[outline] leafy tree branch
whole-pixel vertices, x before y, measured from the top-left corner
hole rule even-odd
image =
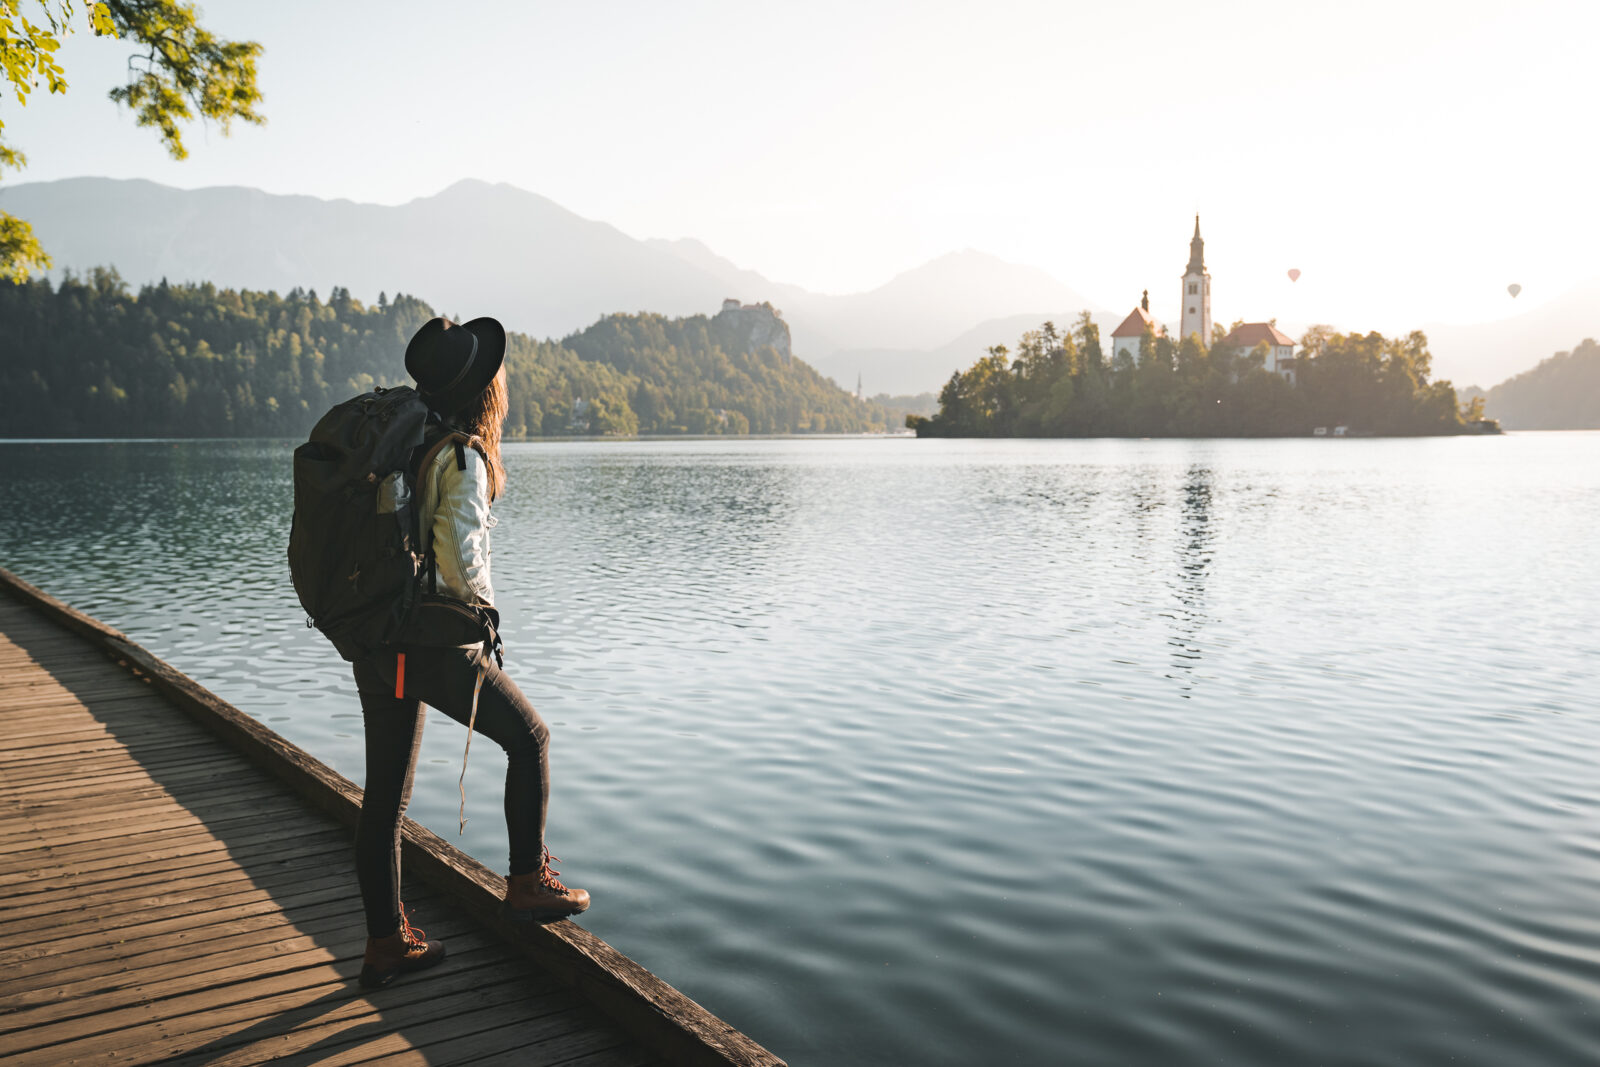
[[[223,40],[201,25],[196,5],[178,0],[105,0],[88,4],[82,13],[95,36],[128,40],[140,48],[128,60],[128,83],[110,90],[111,100],[131,108],[139,125],[156,129],[173,159],[187,158],[181,126],[197,119],[216,124],[226,136],[234,119],[262,125],[256,61],[262,50],[258,43]],[[43,84],[50,93],[64,93],[68,87],[65,71],[55,57],[81,11],[77,0],[0,0],[0,69],[19,106],[26,106],[32,93]],[[51,263],[27,222],[0,212],[0,278],[18,282]],[[27,156],[4,141],[4,122],[0,120],[0,168],[23,169]],[[36,10],[41,21],[31,21],[25,10]]]

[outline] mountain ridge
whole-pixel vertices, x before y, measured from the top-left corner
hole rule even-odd
[[[776,304],[792,329],[796,353],[809,357],[872,346],[934,348],[978,322],[1038,306],[1061,306],[1082,298],[1038,268],[1014,264],[971,250],[950,253],[899,274],[864,294],[817,294],[738,267],[694,238],[637,240],[608,222],[584,218],[546,197],[507,183],[468,178],[396,206],[264,191],[247,186],[214,186],[185,190],[142,179],[78,178],[0,186],[0,208],[29,220],[60,270],[113,266],[133,286],[162,280],[208,282],[225,287],[284,291],[296,287],[339,284],[366,301],[385,291],[427,292],[438,306],[471,315],[492,311],[510,327],[536,336],[565,337],[614,312],[680,316],[714,312],[725,298]]]

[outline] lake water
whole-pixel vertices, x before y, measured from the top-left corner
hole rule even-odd
[[[1413,440],[1083,441],[752,440],[542,443],[509,446],[510,493],[496,509],[494,569],[512,673],[554,728],[550,842],[567,880],[595,894],[583,924],[796,1064],[1575,1065],[1600,1060],[1600,433]],[[116,626],[359,783],[363,775],[360,716],[347,668],[304,620],[286,577],[290,444],[283,442],[0,443],[0,564]],[[431,713],[411,814],[503,871],[499,750],[473,745],[465,839],[456,839],[462,729]]]

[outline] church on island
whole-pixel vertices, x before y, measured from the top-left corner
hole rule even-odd
[[[1204,246],[1197,214],[1189,261],[1182,277],[1182,300],[1178,341],[1196,332],[1208,347],[1212,339],[1211,277],[1204,264]],[[1294,378],[1294,341],[1270,322],[1240,323],[1221,342],[1241,352],[1250,352],[1263,342],[1269,347],[1264,368],[1287,378],[1292,384]],[[1140,359],[1146,329],[1156,338],[1168,336],[1165,327],[1150,315],[1147,289],[1139,304],[1111,334],[1113,358],[1129,357],[1134,363]]]

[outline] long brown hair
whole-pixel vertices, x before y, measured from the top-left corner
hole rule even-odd
[[[509,409],[505,370],[503,366],[488,386],[456,413],[452,420],[459,429],[478,439],[487,458],[490,481],[490,500],[495,500],[503,493],[506,481],[500,448],[502,431]]]

